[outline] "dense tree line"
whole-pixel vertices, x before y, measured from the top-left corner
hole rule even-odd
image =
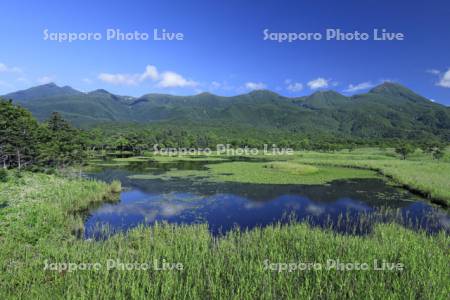
[[[324,134],[308,135],[302,133],[270,129],[264,130],[237,127],[230,124],[222,124],[218,126],[207,126],[203,124],[163,124],[153,125],[107,124],[87,131],[78,129],[72,126],[57,113],[53,113],[49,119],[39,124],[29,111],[8,101],[0,100],[0,162],[4,168],[36,168],[40,169],[63,168],[70,165],[83,164],[89,153],[104,151],[128,151],[137,154],[141,154],[145,151],[152,151],[156,145],[159,148],[209,148],[215,151],[217,144],[229,144],[233,147],[241,147],[262,148],[266,145],[300,150],[333,151],[344,149],[352,150],[362,146],[368,146],[384,148],[394,147],[401,158],[405,159],[419,147],[435,159],[440,159],[443,155],[443,150],[446,145],[433,139],[408,141],[397,139],[366,139],[356,138],[352,139]]]
[[[30,112],[23,108],[15,105],[10,101],[0,100],[0,161],[4,168],[11,167],[19,169],[26,167],[40,168],[64,167],[73,164],[82,162],[85,157],[85,138],[83,133],[79,130],[74,128],[68,123],[57,113],[53,113],[49,120],[40,124],[33,117]]]
[[[391,139],[378,139],[348,138],[340,136],[331,136],[327,133],[311,135],[305,134],[301,132],[275,131],[271,129],[259,130],[228,125],[216,126],[209,126],[198,124],[190,124],[176,125],[172,124],[152,125],[109,124],[95,128],[89,132],[91,149],[109,149],[139,153],[143,150],[151,150],[154,146],[170,148],[209,148],[214,150],[218,144],[229,144],[233,147],[241,147],[262,148],[266,145],[270,146],[274,144],[278,147],[291,148],[297,150],[310,150],[328,152],[346,149],[352,150],[359,147],[398,148],[408,148],[404,151],[398,150],[399,155],[404,158],[410,154],[409,150],[421,149],[435,158],[440,158],[446,145],[441,141],[429,138],[422,140],[418,139],[408,140],[395,138]],[[401,153],[406,151],[405,156]]]

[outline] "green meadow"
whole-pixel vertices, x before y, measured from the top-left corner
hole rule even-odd
[[[434,202],[446,206],[450,205],[450,158],[448,149],[444,158],[440,160],[434,160],[428,155],[418,150],[406,160],[401,160],[396,157],[393,149],[389,149],[381,151],[374,149],[361,149],[353,152],[343,151],[332,154],[328,153],[306,152],[300,153],[293,159],[296,161],[316,165],[338,166],[343,167],[368,169],[373,170],[406,188],[422,195]]]
[[[86,240],[78,237],[83,231],[85,211],[91,206],[105,202],[116,202],[121,188],[120,182],[115,181],[110,184],[81,178],[37,173],[8,171],[6,180],[0,184],[0,299],[109,299],[151,298],[166,299],[302,299],[307,298],[348,299],[446,299],[450,291],[450,275],[448,271],[450,238],[444,231],[434,235],[412,231],[391,223],[377,225],[368,236],[341,235],[329,229],[314,229],[305,223],[292,223],[288,225],[276,225],[245,231],[235,229],[220,237],[212,237],[206,225],[173,225],[158,223],[151,227],[140,226],[125,233],[118,233],[106,240]],[[450,164],[446,158],[438,162],[419,153],[406,160],[400,160],[389,150],[366,149],[332,153],[298,152],[288,157],[271,157],[256,161],[234,161],[208,165],[207,170],[171,170],[161,175],[135,174],[136,178],[170,178],[174,176],[198,176],[210,181],[289,184],[319,184],[346,178],[371,178],[386,175],[388,179],[446,203],[450,200]],[[115,159],[118,164],[151,160],[162,162],[178,161],[178,157],[166,158],[148,156],[139,158]],[[363,270],[347,270],[347,263],[357,263],[368,268]],[[138,263],[129,271],[125,263]],[[180,160],[200,159],[184,157]]]
[[[1,183],[0,248],[0,298],[47,299],[112,298],[119,299],[140,298],[219,299],[322,298],[379,298],[402,299],[406,298],[443,299],[450,293],[448,268],[450,239],[444,232],[430,237],[422,232],[413,232],[393,224],[378,225],[369,236],[351,236],[337,234],[330,230],[314,229],[305,224],[276,225],[244,232],[233,230],[223,237],[215,238],[210,235],[205,225],[185,226],[158,224],[152,227],[138,227],[125,234],[119,233],[104,241],[81,240],[74,235],[82,228],[82,211],[95,202],[114,201],[120,186],[117,182],[110,185],[90,180],[61,178],[56,175],[24,173],[18,178],[10,171],[8,183]],[[96,263],[100,269],[69,270],[62,265],[45,269],[46,265],[70,262],[81,268],[86,263]],[[128,270],[119,263],[148,262],[151,267],[145,270]],[[347,262],[367,264],[368,270],[352,271],[344,270]],[[165,264],[182,263],[182,270],[160,270]],[[402,264],[402,270],[383,269],[383,261],[388,263]],[[315,262],[314,269],[304,270],[306,265]],[[339,260],[342,266],[332,264],[329,260]],[[108,267],[111,261],[116,263]]]
[[[275,161],[273,162],[228,162],[217,164],[206,164],[207,170],[183,170],[173,169],[159,175],[149,174],[137,174],[129,176],[132,179],[161,179],[168,180],[179,177],[197,178],[203,180],[214,182],[234,182],[264,184],[322,184],[341,179],[364,178],[374,178],[379,177],[374,171],[331,166],[315,166],[293,162]]]

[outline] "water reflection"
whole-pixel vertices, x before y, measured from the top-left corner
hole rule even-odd
[[[133,180],[127,177],[135,173],[136,168],[151,170],[156,173],[176,167],[180,169],[204,168],[205,161],[166,163],[147,162],[129,166],[105,167],[90,175],[97,178],[108,181],[119,178],[127,189],[121,194],[119,203],[108,203],[91,210],[85,224],[85,238],[103,238],[118,231],[124,231],[142,224],[150,224],[163,221],[186,224],[207,223],[212,234],[219,235],[237,226],[244,230],[279,222],[306,221],[315,226],[332,229],[340,233],[357,234],[365,234],[371,231],[375,223],[395,221],[409,228],[424,230],[432,234],[442,229],[450,233],[450,216],[445,210],[427,203],[423,199],[404,190],[392,186],[380,179],[365,179],[337,181],[324,185],[281,185],[199,182],[194,179],[150,180]],[[104,225],[108,227],[108,231],[103,230]]]

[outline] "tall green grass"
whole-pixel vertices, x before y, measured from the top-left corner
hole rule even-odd
[[[158,224],[152,227],[139,227],[125,234],[120,233],[104,241],[79,240],[73,234],[73,228],[83,219],[74,212],[87,208],[90,204],[110,198],[111,187],[103,183],[77,179],[66,179],[48,175],[25,173],[23,177],[0,184],[0,200],[8,205],[0,209],[0,299],[43,299],[206,299],[293,299],[316,298],[339,299],[446,299],[450,291],[448,270],[450,238],[442,232],[434,236],[413,232],[392,224],[377,226],[371,235],[362,237],[338,235],[330,231],[311,228],[305,224],[277,225],[245,232],[235,230],[220,238],[213,238],[205,225],[181,226]],[[374,259],[404,264],[404,271],[341,271],[331,270],[280,272],[265,269],[264,262],[281,263],[315,262],[325,264],[327,259],[338,259],[344,262],[373,263]],[[45,260],[54,263],[99,263],[104,267],[108,259],[144,263],[156,260],[183,264],[183,271],[157,271],[152,269],[144,271],[128,271],[100,269],[71,272],[44,270]]]
[[[450,205],[450,163],[445,160],[434,160],[429,156],[417,152],[411,159],[403,160],[398,159],[389,150],[372,155],[367,149],[366,151],[350,152],[325,153],[309,152],[299,152],[296,156],[291,158],[291,160],[302,163],[309,163],[315,165],[338,166],[367,169],[374,170],[392,179],[398,183],[403,185],[409,189],[419,193],[437,203],[448,206]]]

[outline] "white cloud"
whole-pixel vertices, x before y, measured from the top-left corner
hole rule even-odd
[[[231,85],[226,81],[212,81],[211,83],[207,84],[208,88],[206,88],[212,91],[221,90],[226,91],[236,90],[240,89],[235,87],[237,86]],[[243,89],[242,86],[241,89]]]
[[[54,81],[54,78],[51,76],[44,76],[37,78],[37,83],[42,84],[46,84]]]
[[[374,86],[371,82],[367,81],[369,82],[363,82],[355,85],[351,84],[343,91],[345,92],[354,92],[362,90],[368,89]]]
[[[440,73],[440,71],[436,69],[430,69],[425,72],[435,75],[439,75]]]
[[[4,72],[4,73],[8,72],[9,73],[21,73],[23,72],[20,68],[16,67],[12,67],[7,65],[3,63],[0,63],[0,73]]]
[[[102,73],[98,75],[98,79],[107,83],[113,84],[116,85],[135,85],[139,83],[140,81],[140,75],[138,74],[122,74],[118,73],[114,74],[108,73]]]
[[[437,84],[439,86],[447,88],[450,88],[450,69],[443,74]]]
[[[297,92],[302,90],[303,88],[303,84],[298,82],[289,82],[286,88],[288,88],[286,89],[292,92]]]
[[[321,77],[318,78],[310,81],[306,84],[308,85],[310,89],[314,89],[325,88],[329,86],[329,80],[325,79]]]
[[[440,70],[434,69],[430,69],[425,72],[435,75],[440,79],[436,82],[436,85],[442,87],[446,88],[450,88],[450,68],[445,72],[441,72]]]
[[[160,79],[157,85],[164,88],[177,87],[194,87],[198,85],[198,83],[194,81],[185,79],[185,78],[174,72],[168,71],[161,74]]]
[[[159,73],[156,67],[152,65],[147,65],[145,71],[140,74],[126,74],[118,73],[114,74],[108,73],[102,73],[98,75],[98,79],[105,82],[112,84],[119,85],[137,85],[148,79],[155,82],[157,86],[164,88],[183,87],[194,87],[198,85],[198,83],[194,81],[186,79],[181,75],[177,73],[170,71]]]
[[[221,83],[216,81],[212,81],[210,87],[212,89],[218,89],[222,87],[222,84]]]
[[[146,68],[145,72],[141,75],[140,79],[141,81],[146,79],[148,78],[152,80],[157,80],[159,76],[159,75],[158,71],[156,67],[152,65],[147,65]]]
[[[263,83],[259,82],[249,82],[245,83],[245,88],[251,90],[259,90],[267,88],[265,87],[267,86]]]
[[[2,75],[2,80],[0,80],[0,88],[5,89],[11,90],[12,89],[16,89],[16,84],[21,84],[28,83],[28,81],[24,76],[23,70],[17,67],[6,65],[8,64],[2,63],[0,61],[0,74]],[[4,80],[3,79],[6,79],[6,81]]]
[[[83,78],[82,81],[87,84],[92,84],[93,82],[93,80],[89,78]]]

